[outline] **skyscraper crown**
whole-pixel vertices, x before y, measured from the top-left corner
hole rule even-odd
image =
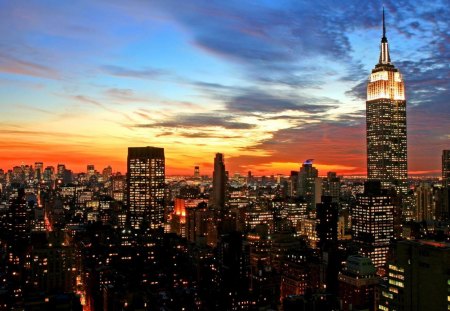
[[[382,21],[383,35],[381,41],[381,47],[380,51],[379,64],[390,64],[391,60],[390,59],[389,51],[388,42],[386,35],[385,19],[384,8],[383,6]]]

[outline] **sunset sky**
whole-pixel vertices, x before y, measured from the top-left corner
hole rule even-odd
[[[365,117],[365,91],[368,75],[378,60],[381,31],[381,9],[385,5],[387,30],[392,60],[405,77],[408,111],[408,153],[410,173],[439,174],[442,149],[450,149],[450,12],[448,1],[295,1],[105,0],[52,1],[0,0],[0,168],[9,169],[16,165],[43,161],[45,166],[63,163],[76,172],[85,171],[87,164],[94,164],[99,171],[109,164],[116,171],[125,172],[127,146],[156,146],[165,148],[167,174],[193,174],[193,165],[200,165],[201,174],[210,174],[215,152],[225,153],[227,170],[231,173],[252,171],[254,175],[286,173],[297,169],[305,159],[314,159],[321,176],[331,169],[345,175],[366,173]]]

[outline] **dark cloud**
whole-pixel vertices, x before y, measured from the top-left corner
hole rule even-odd
[[[194,132],[192,133],[177,133],[177,137],[178,136],[189,138],[211,138],[230,139],[240,137],[238,136],[222,135],[210,133],[202,132]]]
[[[253,112],[270,113],[281,112],[287,110],[299,111],[309,113],[316,113],[325,112],[333,108],[336,108],[336,101],[331,99],[328,100],[324,99],[315,99],[292,95],[283,97],[272,95],[266,92],[255,90],[249,90],[245,93],[237,96],[233,98],[226,103],[226,109],[231,112],[236,113],[242,112],[244,113]],[[320,102],[320,105],[308,104],[308,102],[316,102]]]
[[[160,127],[169,128],[196,128],[209,127],[213,126],[222,127],[228,129],[250,129],[255,127],[254,125],[245,123],[237,122],[233,121],[231,116],[215,114],[203,113],[198,114],[180,115],[166,121],[157,122],[145,124],[136,124],[135,127],[142,128],[156,128]]]

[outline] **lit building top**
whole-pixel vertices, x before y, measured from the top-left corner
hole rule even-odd
[[[405,93],[403,77],[399,71],[391,62],[389,51],[388,41],[386,35],[385,19],[384,14],[384,8],[383,11],[383,36],[381,40],[380,53],[379,61],[373,70],[369,78],[369,83],[367,91],[367,100],[369,101],[379,99],[405,100]]]

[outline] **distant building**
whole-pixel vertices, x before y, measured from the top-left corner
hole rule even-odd
[[[199,166],[195,166],[194,169],[194,178],[198,179],[199,177],[200,179],[200,171]]]
[[[165,178],[165,162],[164,149],[155,147],[130,147],[128,150],[127,169],[128,173],[127,184],[127,205],[129,210],[131,227],[139,228],[146,222],[151,229],[156,229],[163,226],[164,220],[164,200]]]
[[[450,310],[450,244],[431,241],[400,241],[396,246],[395,253],[392,260],[388,264],[388,278],[387,283],[381,289],[380,301],[378,306],[378,310],[388,311],[393,310],[409,310],[413,311],[426,310]]]
[[[434,189],[430,184],[426,183],[421,183],[417,188],[416,186],[414,193],[415,197],[415,201],[414,220],[418,222],[425,221],[431,221],[435,219],[435,210],[436,208],[434,198]]]
[[[297,196],[298,188],[298,182],[299,172],[297,171],[291,171],[288,183],[288,196],[295,197],[293,196]]]
[[[443,150],[442,157],[442,182],[444,187],[446,187],[450,186],[450,150]]]
[[[43,166],[43,162],[35,162],[35,164],[34,177],[36,181],[41,181],[43,177],[43,170],[44,172]]]
[[[315,210],[315,204],[320,202],[321,190],[319,185],[318,178],[318,171],[313,165],[313,160],[309,159],[304,162],[300,170],[298,177],[298,191],[296,195],[303,196],[308,204],[308,208],[310,211]]]
[[[90,178],[94,176],[95,174],[95,166],[91,164],[89,165],[87,165],[87,172],[86,170],[87,175],[87,179],[90,180]]]
[[[105,182],[109,180],[109,179],[112,175],[112,168],[111,166],[107,166],[107,167],[103,169],[102,174],[103,182]]]
[[[213,182],[212,197],[211,203],[212,207],[222,210],[225,208],[225,194],[227,178],[225,170],[224,155],[220,153],[217,153],[214,160]]]
[[[338,203],[339,202],[340,194],[340,178],[338,177],[337,176],[336,172],[328,172],[326,177],[324,181],[323,194],[324,196],[328,196],[332,197],[332,202]]]

